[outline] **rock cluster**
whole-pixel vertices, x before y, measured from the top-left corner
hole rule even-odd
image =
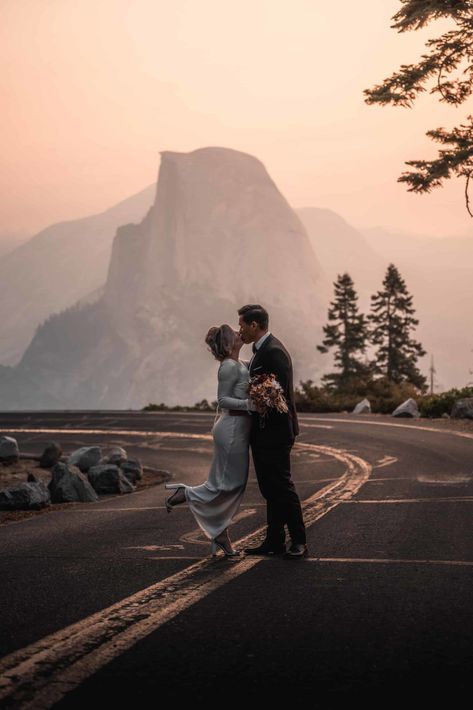
[[[51,479],[47,485],[33,473],[29,472],[27,481],[0,491],[0,510],[13,510],[40,509],[53,503],[76,502],[90,502],[98,500],[98,494],[116,494],[131,493],[136,489],[138,480],[142,478],[143,469],[139,460],[128,458],[127,453],[122,447],[114,447],[105,457],[100,446],[83,446],[64,457],[61,447],[55,442],[49,442],[38,461],[41,468],[51,468]],[[0,440],[0,464],[18,463],[20,456],[17,442],[13,437],[3,436]]]

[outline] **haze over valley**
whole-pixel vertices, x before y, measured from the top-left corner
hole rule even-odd
[[[157,182],[96,215],[54,224],[0,257],[2,284],[0,304],[5,315],[0,350],[0,391],[4,408],[57,408],[139,408],[151,401],[169,404],[190,404],[215,397],[215,367],[202,339],[211,324],[237,323],[236,308],[248,302],[260,302],[270,311],[270,328],[287,344],[293,356],[296,383],[310,378],[317,382],[331,366],[330,358],[317,352],[336,275],[348,271],[354,280],[361,308],[368,312],[371,294],[379,288],[389,262],[394,262],[408,283],[420,323],[416,332],[428,353],[421,363],[425,372],[434,354],[437,371],[437,388],[463,387],[469,379],[473,317],[464,305],[473,295],[472,241],[467,237],[429,238],[391,232],[379,227],[357,229],[333,210],[321,207],[292,208],[257,157],[222,147],[209,147],[186,153],[163,151]]]

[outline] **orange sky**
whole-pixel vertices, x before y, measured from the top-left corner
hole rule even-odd
[[[292,206],[329,207],[358,227],[377,225],[435,235],[472,232],[472,221],[464,207],[463,182],[456,178],[427,195],[410,194],[396,179],[407,167],[404,160],[436,157],[437,145],[424,135],[428,129],[458,125],[471,110],[471,101],[458,108],[443,105],[426,91],[411,109],[365,105],[362,93],[407,63],[414,63],[426,50],[424,40],[452,27],[450,21],[433,22],[421,31],[400,34],[390,28],[399,0],[344,0],[334,3],[311,0],[17,0],[0,0],[1,111],[0,116],[0,231],[23,230],[34,233],[52,223],[99,212],[147,186],[157,178],[160,150],[188,151],[209,145],[229,147],[257,155]]]

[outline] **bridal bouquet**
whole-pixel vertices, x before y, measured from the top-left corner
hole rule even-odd
[[[265,374],[256,375],[250,378],[248,390],[248,395],[252,400],[259,414],[260,423],[260,427],[263,428],[265,424],[265,419],[270,409],[275,409],[281,413],[288,413],[288,408],[282,387],[273,373]]]

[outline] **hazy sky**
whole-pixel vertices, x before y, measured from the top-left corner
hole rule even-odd
[[[207,146],[224,146],[257,155],[292,206],[329,207],[358,227],[377,225],[435,235],[470,232],[473,224],[464,207],[463,182],[457,178],[427,195],[408,193],[404,185],[396,181],[410,159],[436,157],[438,148],[424,133],[431,128],[457,126],[471,110],[471,101],[458,108],[442,105],[427,90],[410,109],[366,105],[362,90],[375,86],[405,63],[414,63],[426,51],[425,40],[453,26],[449,21],[433,22],[421,31],[400,34],[389,26],[401,3],[397,0],[340,0],[334,3],[309,0],[19,0],[0,0],[0,86],[2,109],[0,116],[0,230],[25,230],[34,233],[52,223],[100,212],[157,180],[161,150],[188,151]]]

